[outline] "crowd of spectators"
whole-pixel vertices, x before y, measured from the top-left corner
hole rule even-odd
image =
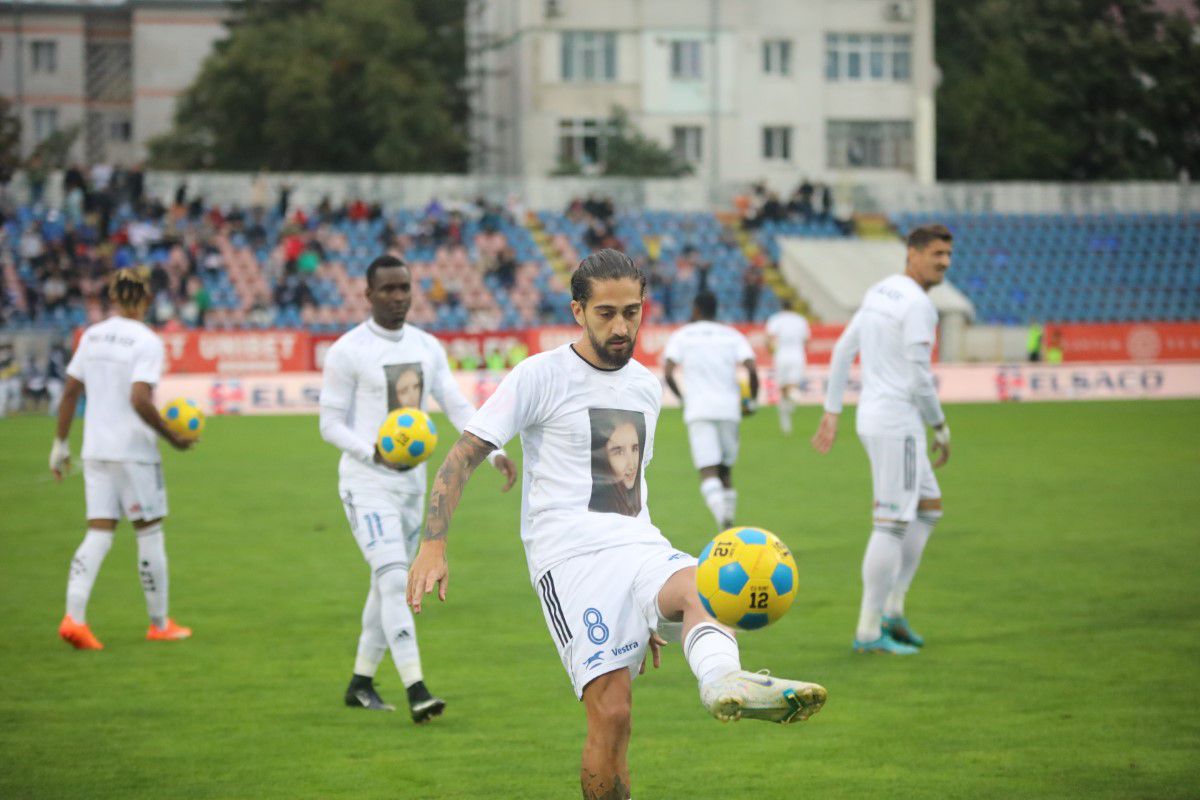
[[[805,177],[785,201],[779,194],[760,182],[752,185],[749,192],[735,197],[735,206],[741,218],[743,227],[748,230],[758,229],[765,223],[803,222],[807,224],[832,220],[844,235],[850,235],[852,210],[847,204],[838,202],[831,185],[823,183],[814,183]]]

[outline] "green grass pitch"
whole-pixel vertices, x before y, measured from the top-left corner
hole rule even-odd
[[[736,477],[742,522],[773,529],[795,550],[802,578],[796,605],[778,625],[741,637],[744,666],[823,683],[830,691],[828,706],[808,723],[786,727],[747,722],[723,726],[705,715],[678,646],[667,649],[664,668],[635,682],[631,765],[636,798],[864,798],[1197,797],[1200,779],[1200,402],[953,406],[954,456],[940,475],[947,508],[909,598],[910,617],[929,642],[924,653],[909,659],[853,656],[849,649],[859,596],[859,566],[870,520],[867,464],[848,413],[835,453],[823,460],[806,446],[818,411],[797,412],[797,435],[781,439],[771,408],[746,423]],[[368,577],[337,500],[335,451],[319,439],[315,418],[215,418],[195,452],[164,456],[172,513],[167,525],[172,615],[196,633],[185,643],[149,643],[130,530],[123,525],[93,594],[89,620],[107,650],[77,653],[58,640],[68,562],[83,533],[83,485],[77,473],[60,487],[45,474],[52,423],[29,417],[0,422],[0,798],[575,798],[584,716],[561,669],[529,583],[517,531],[519,494],[499,495],[499,476],[485,466],[469,487],[452,530],[450,599],[430,606],[417,622],[428,684],[449,702],[444,718],[415,727],[404,714],[372,714],[343,707]],[[649,476],[653,517],[676,545],[696,553],[714,532],[689,461],[680,414],[665,412]],[[379,672],[383,697],[403,704],[403,692],[389,658]]]

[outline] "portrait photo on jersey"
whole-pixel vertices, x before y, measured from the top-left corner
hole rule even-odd
[[[424,378],[422,365],[418,362],[384,365],[388,410],[392,411],[398,408],[421,408],[421,403],[424,387]]]
[[[641,512],[641,467],[646,438],[646,424],[643,412],[617,409],[594,408],[588,410],[590,420],[592,489],[588,507],[590,511],[612,513],[635,517]]]

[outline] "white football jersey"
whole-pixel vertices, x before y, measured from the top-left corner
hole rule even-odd
[[[161,339],[142,322],[115,316],[85,329],[68,367],[66,374],[84,383],[86,395],[82,458],[109,461],[160,463],[156,432],[138,416],[131,403],[132,383],[157,385],[163,372],[164,348]]]
[[[771,316],[766,323],[766,331],[775,341],[775,359],[804,363],[806,359],[805,348],[806,344],[811,337],[811,331],[807,318],[793,311],[783,310]]]
[[[352,486],[364,481],[382,481],[394,491],[424,495],[426,482],[426,464],[401,473],[370,462],[379,428],[390,411],[402,407],[427,408],[430,394],[460,431],[476,410],[462,394],[449,367],[444,347],[435,337],[411,325],[405,325],[398,331],[389,331],[368,319],[344,334],[327,350],[320,401],[321,407],[346,411],[346,421],[359,445],[359,453],[343,452],[339,467],[339,477],[343,483]],[[443,447],[449,441],[442,435]]]
[[[710,321],[698,321],[683,326],[670,336],[663,351],[663,358],[682,366],[684,417],[686,423],[702,420],[741,421],[741,392],[737,378],[737,367],[745,361],[754,359],[754,352],[745,336],[730,326]]]
[[[912,346],[925,347],[930,353],[936,337],[937,312],[927,293],[910,277],[898,273],[869,288],[851,324],[857,326],[863,388],[859,399],[856,424],[859,433],[870,435],[894,435],[923,434],[924,424],[912,394],[913,376],[907,349]]]
[[[634,359],[619,369],[603,370],[590,365],[568,344],[524,360],[505,378],[464,429],[499,448],[519,434],[524,454],[520,529],[531,577],[571,557],[630,543],[662,543],[666,541],[650,519],[645,471],[652,457],[655,432],[662,399],[659,380]]]

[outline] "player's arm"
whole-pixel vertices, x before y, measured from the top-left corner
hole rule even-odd
[[[180,436],[169,429],[154,403],[153,384],[135,380],[131,387],[130,401],[133,408],[140,418],[173,447],[179,450],[187,450],[195,441]]]
[[[852,319],[836,343],[831,358],[831,364],[824,406],[825,410],[818,428],[811,441],[813,448],[822,454],[828,453],[836,440],[839,417],[843,407],[843,397],[853,363],[860,346],[860,311]]]
[[[742,360],[742,365],[747,372],[749,387],[749,396],[743,404],[743,416],[754,414],[757,410],[757,399],[760,386],[760,381],[755,360],[752,358]]]
[[[419,551],[410,568],[407,589],[408,602],[414,613],[420,613],[423,597],[437,586],[439,599],[445,601],[448,584],[448,565],[445,554],[450,522],[460,500],[465,486],[471,475],[495,448],[492,444],[468,432],[464,432],[448,453],[437,473],[434,481],[427,514],[423,539]]]
[[[447,415],[454,426],[461,434],[476,412],[476,408],[470,403],[462,393],[449,366],[445,351],[439,343],[439,361],[435,378],[431,383],[431,392],[434,398]],[[500,491],[508,492],[514,484],[518,473],[514,463],[502,448],[491,450],[487,457],[488,462],[504,476],[505,484]]]
[[[934,469],[943,466],[949,459],[950,432],[939,400],[931,365],[933,344],[936,334],[936,313],[931,307],[914,306],[906,316],[903,330],[906,358],[909,365],[911,396],[924,422],[933,428],[935,432],[933,450],[935,454]]]
[[[348,423],[348,415],[356,384],[353,364],[340,348],[334,347],[328,351],[322,379],[322,387],[319,400],[319,431],[324,440],[363,463],[386,463],[377,458],[375,445],[359,436]]]
[[[677,367],[677,363],[671,359],[667,359],[664,364],[664,380],[667,386],[674,395],[682,402],[683,397],[675,378],[675,371]]]
[[[70,450],[68,440],[79,398],[84,394],[84,383],[73,376],[68,376],[60,401],[57,418],[55,439],[50,455],[49,466],[56,479],[60,481],[70,468]]]

